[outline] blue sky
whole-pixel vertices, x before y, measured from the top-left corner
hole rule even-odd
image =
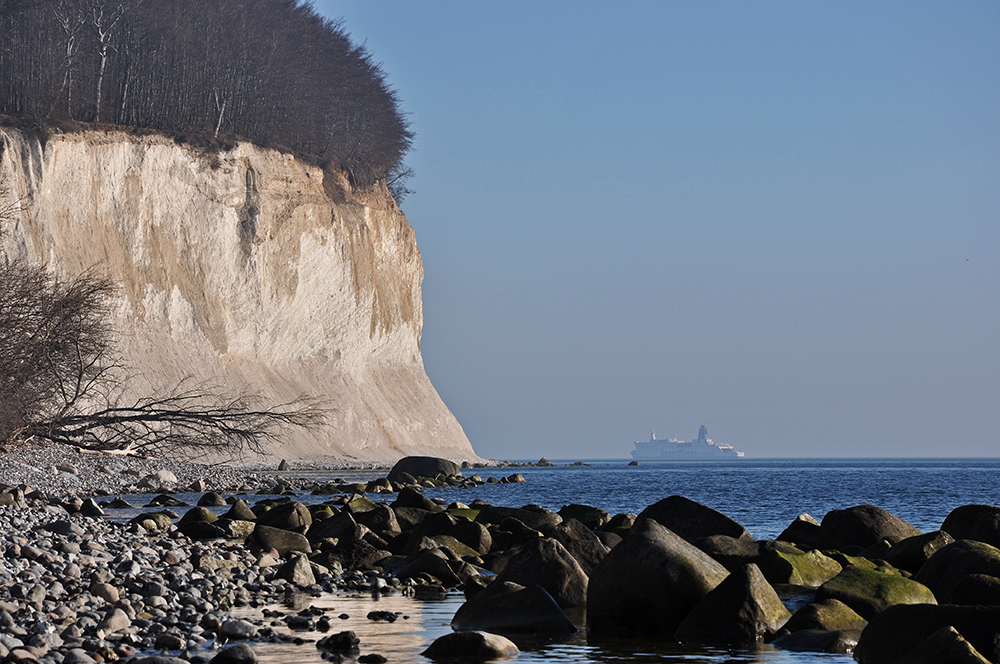
[[[403,203],[425,261],[423,355],[429,376],[481,455],[496,458],[623,458],[651,429],[690,440],[705,423],[711,436],[756,456],[996,456],[1000,449],[1000,4],[994,2],[414,2],[371,0],[318,0],[316,10],[336,19],[381,62],[415,130],[413,194]]]

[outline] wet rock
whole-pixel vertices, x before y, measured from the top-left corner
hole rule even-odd
[[[754,643],[778,631],[787,621],[791,615],[755,564],[750,564],[733,572],[703,598],[681,622],[675,634],[676,639],[691,642]]]
[[[823,534],[839,548],[849,544],[865,548],[885,539],[895,543],[907,538],[921,535],[920,531],[910,524],[885,510],[869,504],[865,504],[841,510],[831,510],[823,519],[821,526]]]
[[[877,614],[890,606],[898,604],[936,604],[935,596],[928,587],[916,581],[899,576],[851,566],[846,568],[838,575],[825,583],[816,592],[816,602],[830,598],[839,600],[850,607],[864,618],[870,620]]]
[[[227,504],[223,496],[216,492],[212,491],[206,493],[198,500],[197,505],[203,507],[221,507]]]
[[[912,653],[918,656],[928,636],[948,627],[952,627],[981,655],[989,661],[994,662],[1000,660],[1000,607],[961,606],[949,605],[899,605],[888,608],[873,618],[863,632],[855,651],[855,658],[862,664],[892,664]],[[951,662],[950,658],[935,661]]]
[[[512,657],[519,653],[517,646],[508,639],[502,636],[480,631],[464,631],[445,635],[435,640],[422,654],[430,659],[453,660],[485,660]]]
[[[690,611],[699,602],[728,575],[728,571],[706,554],[652,519],[641,520],[621,543],[609,552],[590,578],[587,605],[588,626],[593,633],[622,631],[629,632],[672,634]]]
[[[436,503],[419,491],[409,487],[401,489],[396,499],[391,505],[392,509],[396,511],[397,519],[400,518],[399,508],[409,508],[423,510],[429,512],[443,512],[446,508]]]
[[[210,660],[210,664],[256,664],[257,660],[257,656],[253,649],[247,644],[241,643],[223,649]]]
[[[237,619],[223,621],[219,629],[219,635],[232,640],[248,640],[258,638],[258,628],[245,619]]]
[[[784,650],[799,652],[821,652],[835,654],[849,654],[855,651],[861,634],[861,630],[831,630],[807,629],[794,632],[771,641],[771,645]]]
[[[983,574],[1000,578],[1000,550],[988,544],[972,540],[959,540],[940,549],[932,556],[927,561],[913,577],[914,580],[924,584],[932,590],[939,603],[946,604],[952,602],[954,590],[961,577],[971,574]]]
[[[297,533],[304,534],[312,524],[312,516],[307,507],[302,503],[294,502],[280,503],[266,510],[256,508],[252,510],[257,514],[257,524],[267,526]]]
[[[753,539],[745,528],[732,519],[713,509],[684,497],[675,495],[664,499],[644,509],[637,517],[637,522],[647,519],[652,519],[683,539],[691,543],[713,535],[725,535],[739,539],[748,540]]]
[[[576,627],[547,591],[540,586],[525,587],[511,582],[496,581],[468,599],[457,611],[450,625],[457,630],[481,630],[502,633],[530,633],[537,634],[550,633],[555,634],[576,632]]]
[[[344,631],[323,638],[318,641],[316,645],[317,649],[333,653],[339,653],[350,654],[359,652],[359,640],[356,634],[352,631]]]

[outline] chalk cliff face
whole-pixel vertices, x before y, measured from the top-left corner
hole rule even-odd
[[[459,459],[476,459],[462,428],[430,384],[420,355],[422,263],[412,229],[385,189],[354,193],[345,178],[302,163],[286,154],[247,144],[210,156],[160,137],[96,131],[55,135],[44,144],[13,129],[0,129],[0,165],[12,200],[20,200],[20,210],[0,234],[0,253],[44,264],[67,277],[95,267],[121,284],[114,322],[126,360],[138,372],[137,390],[173,385],[183,377],[261,394],[275,404],[307,394],[328,401],[328,421],[315,431],[290,430],[268,451],[272,457],[293,459],[388,460],[411,454],[428,454]]]

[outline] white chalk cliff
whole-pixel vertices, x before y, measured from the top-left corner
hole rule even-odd
[[[306,394],[327,401],[327,421],[314,430],[287,430],[268,451],[271,458],[353,461],[389,460],[416,453],[468,460],[477,458],[459,423],[437,394],[426,374],[420,352],[422,263],[412,228],[384,187],[364,192],[353,192],[346,178],[306,164],[286,154],[243,143],[230,151],[209,155],[162,137],[100,131],[52,135],[44,144],[14,129],[0,129],[0,174],[5,178],[10,201],[21,201],[12,221],[0,229],[0,251],[5,257],[44,263],[60,275],[71,276],[94,267],[121,285],[113,320],[126,361],[139,375],[135,391],[172,385],[184,378],[215,383],[230,390],[251,390],[278,404]]]

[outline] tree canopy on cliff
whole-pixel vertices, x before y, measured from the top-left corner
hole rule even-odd
[[[327,21],[302,0],[0,0],[0,113],[42,122],[66,120],[107,123],[153,129],[176,136],[239,136],[265,146],[284,147],[312,161],[343,168],[356,184],[365,186],[403,172],[402,160],[413,140],[396,93],[364,47],[353,44],[340,23]]]

